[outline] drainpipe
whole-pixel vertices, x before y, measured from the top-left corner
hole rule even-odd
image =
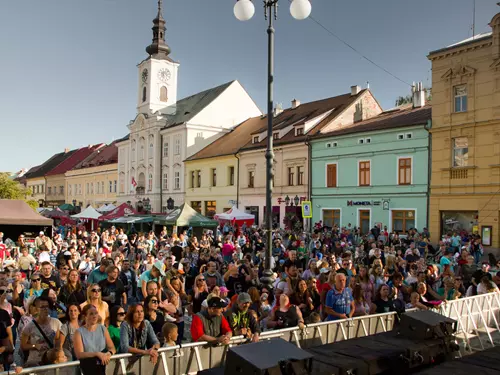
[[[427,209],[426,226],[429,230],[430,214],[430,189],[431,183],[432,161],[432,133],[431,135],[430,130],[432,127],[432,120],[428,120],[427,124],[426,124],[425,128],[428,133],[428,171],[427,192],[426,191],[427,199]]]
[[[237,153],[234,154],[238,161],[237,164],[237,172],[235,176],[236,180],[236,185],[237,189],[236,196],[236,207],[239,208],[239,175],[240,163],[240,159]]]
[[[311,206],[312,204],[312,199],[311,195],[312,189],[312,149],[311,145],[309,141],[309,136],[306,136],[305,144],[307,145],[308,149],[308,173],[307,194],[307,200],[308,198],[311,202]],[[312,218],[307,219],[308,224],[308,228],[306,228],[310,231],[312,227]]]
[[[163,135],[160,135],[160,142],[161,140],[160,149],[160,185],[159,183],[160,189],[160,211],[162,214],[163,206],[163,188],[162,183],[163,185],[163,175],[162,171],[163,163]]]

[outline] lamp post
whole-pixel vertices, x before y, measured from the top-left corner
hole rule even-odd
[[[273,280],[273,273],[271,268],[272,246],[272,189],[274,152],[273,151],[273,104],[274,78],[274,38],[275,30],[272,22],[277,18],[277,12],[279,0],[264,0],[265,17],[268,22],[268,73],[267,92],[268,96],[267,105],[267,118],[268,122],[267,131],[266,168],[266,211],[265,216],[267,244],[265,260],[265,269],[261,281],[266,287],[271,287]],[[255,12],[255,8],[251,0],[238,0],[234,7],[234,13],[236,18],[241,21],[246,21],[252,18]],[[293,18],[300,20],[307,18],[311,12],[311,5],[309,0],[293,0],[290,6],[290,12]]]
[[[285,200],[285,205],[288,206],[289,206],[290,202],[290,197],[287,195],[284,200]]]
[[[296,195],[293,200],[295,204],[295,206],[298,206],[300,201],[300,197],[299,199],[298,195]]]

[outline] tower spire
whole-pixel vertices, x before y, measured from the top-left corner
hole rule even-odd
[[[165,42],[166,21],[163,17],[163,0],[158,0],[158,12],[156,17],[153,21],[153,28],[152,26],[153,36],[152,43],[146,47],[146,52],[151,56],[161,59],[167,59],[171,51],[169,46]]]

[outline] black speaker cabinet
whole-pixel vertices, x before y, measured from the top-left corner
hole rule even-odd
[[[227,355],[225,369],[225,375],[270,375],[286,373],[292,375],[300,375],[307,374],[307,360],[313,356],[306,351],[299,348],[295,345],[279,338],[276,339],[266,340],[256,343],[246,344],[230,348]]]
[[[430,311],[418,311],[406,313],[401,315],[401,320],[399,326],[394,327],[395,330],[399,330],[400,334],[407,337],[407,338],[424,340],[428,339],[447,338],[452,336],[456,332],[457,322],[440,314]]]

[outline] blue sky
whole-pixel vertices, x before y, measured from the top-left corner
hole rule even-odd
[[[5,0],[0,2],[0,69],[1,73],[0,96],[2,154],[0,171],[12,171],[39,164],[66,147],[74,148],[101,142],[108,142],[126,135],[128,122],[135,117],[137,81],[136,66],[146,55],[144,49],[151,41],[151,28],[156,8],[156,0]],[[314,0],[312,14],[316,20],[367,56],[406,82],[423,81],[426,86],[430,85],[430,64],[426,57],[427,53],[471,36],[473,0]],[[263,110],[266,106],[267,33],[260,0],[254,1],[257,9],[254,18],[247,22],[237,21],[233,15],[234,0],[164,0],[164,15],[167,21],[167,41],[172,50],[171,57],[180,62],[179,98],[189,95],[237,78]],[[367,62],[311,20],[297,21],[290,16],[287,0],[281,0],[276,30],[276,72],[275,99],[287,108],[294,97],[304,102],[346,93],[355,84],[365,87],[368,80],[373,92],[384,108],[390,108],[398,96],[409,94],[409,87]],[[490,31],[487,24],[500,9],[496,4],[499,0],[476,0],[476,33]]]

